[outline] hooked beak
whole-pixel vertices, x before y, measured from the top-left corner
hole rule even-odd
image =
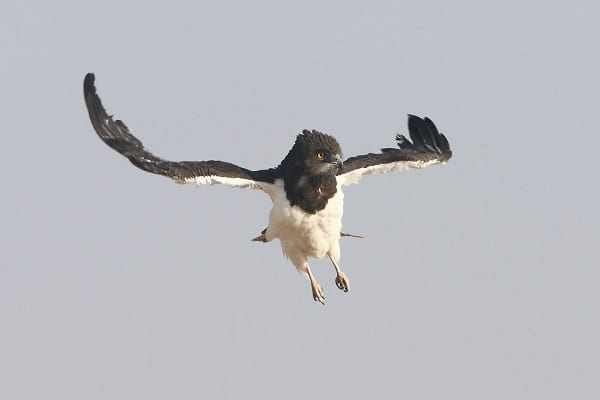
[[[339,156],[337,156],[329,163],[341,170],[343,166],[343,161],[341,157]]]

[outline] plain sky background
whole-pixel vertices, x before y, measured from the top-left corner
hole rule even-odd
[[[600,7],[596,1],[318,2],[239,1],[205,2],[100,1],[4,1],[0,18],[0,114],[3,126],[0,293],[0,399],[183,399],[306,398],[507,399],[596,399],[600,396],[599,240],[598,127],[600,79]],[[347,295],[336,288],[329,260],[312,261],[313,270],[326,291],[326,306],[312,301],[309,284],[282,255],[278,241],[267,245],[250,242],[266,225],[271,201],[261,192],[220,186],[195,188],[142,172],[103,144],[92,130],[83,102],[82,81],[86,72],[96,72],[98,90],[109,113],[123,119],[155,154],[174,160],[224,159],[254,169],[278,165],[303,127],[336,135],[347,157],[394,145],[394,134],[406,132],[406,113],[430,116],[450,140],[455,156],[446,166],[366,178],[359,185],[347,187],[344,230],[367,237],[342,241],[342,264],[353,286]]]

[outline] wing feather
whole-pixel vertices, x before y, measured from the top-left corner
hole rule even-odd
[[[358,183],[363,175],[387,173],[412,168],[424,168],[434,164],[443,163],[449,160],[452,155],[449,143],[445,136],[439,132],[434,123],[427,117],[423,119],[413,115],[408,115],[409,134],[412,142],[402,135],[396,135],[398,148],[387,148],[381,149],[381,153],[370,153],[349,158],[344,162],[342,171],[338,175],[338,181],[344,185]]]
[[[212,160],[206,161],[169,161],[156,156],[146,149],[141,141],[135,137],[121,120],[115,120],[112,116],[107,114],[97,93],[94,83],[95,79],[94,74],[88,73],[84,80],[84,95],[86,104],[91,122],[98,136],[110,147],[129,159],[132,164],[145,171],[169,177],[179,183],[211,184],[220,183],[238,187],[246,187],[263,189],[265,183],[273,183],[275,174],[273,169],[255,171],[249,170],[228,162]]]

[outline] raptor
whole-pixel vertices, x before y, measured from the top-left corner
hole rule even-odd
[[[359,183],[363,175],[386,173],[414,168],[423,168],[448,161],[452,155],[449,143],[429,118],[422,118],[412,115],[408,115],[408,128],[411,141],[401,134],[396,136],[397,148],[385,148],[378,152],[355,156],[343,160],[341,147],[334,137],[315,130],[304,130],[298,134],[292,147],[278,166],[257,170],[248,169],[229,162],[215,160],[199,161],[170,161],[156,156],[144,147],[141,141],[134,136],[123,122],[107,114],[97,93],[94,74],[88,73],[84,79],[84,98],[92,125],[99,137],[110,147],[130,160],[132,164],[145,171],[165,176],[178,183],[213,184],[223,184],[240,188],[249,188],[261,190],[269,196],[273,204],[268,221],[268,226],[253,240],[264,243],[279,239],[283,251],[298,271],[307,276],[310,281],[313,299],[324,304],[324,291],[312,272],[308,262],[309,257],[320,259],[327,256],[331,261],[336,272],[335,284],[340,289],[347,293],[350,286],[348,277],[340,268],[340,237],[353,236],[342,232],[343,197],[342,186]]]

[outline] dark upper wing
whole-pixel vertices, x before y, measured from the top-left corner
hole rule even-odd
[[[175,162],[162,159],[150,153],[136,137],[132,135],[126,125],[120,120],[115,120],[107,114],[96,92],[94,74],[88,73],[84,80],[84,95],[91,122],[98,136],[110,147],[129,159],[134,165],[145,171],[166,176],[173,179],[179,183],[211,184],[220,183],[238,187],[264,188],[264,184],[273,183],[275,176],[273,170],[252,171],[227,162],[219,161],[187,161]]]
[[[381,153],[370,153],[349,158],[344,161],[342,170],[338,175],[338,182],[344,185],[358,183],[363,175],[384,173],[411,168],[424,168],[430,165],[446,162],[451,158],[452,152],[445,136],[439,132],[433,122],[428,118],[422,119],[413,115],[408,115],[408,121],[409,133],[413,143],[402,135],[395,136],[399,148],[387,148],[381,149]]]

